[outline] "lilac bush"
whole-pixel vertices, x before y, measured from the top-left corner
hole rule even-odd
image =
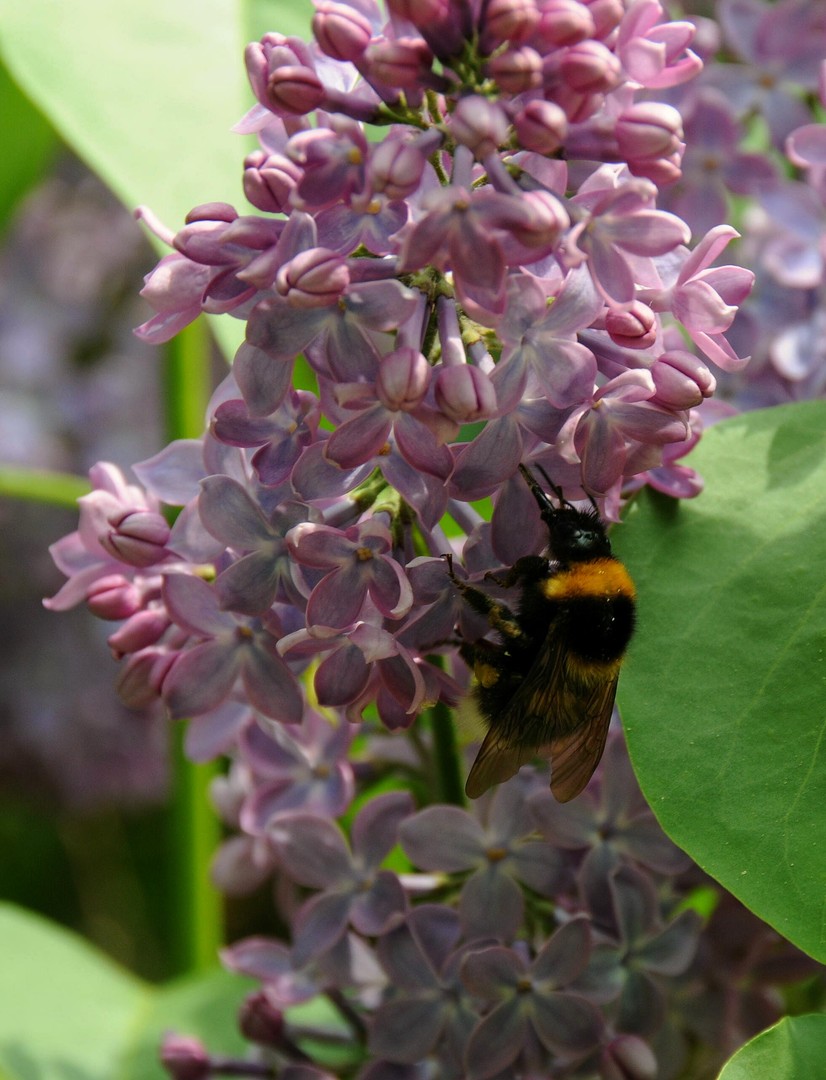
[[[215,880],[231,894],[272,882],[283,940],[257,936],[229,946],[224,963],[262,983],[243,1009],[240,1026],[253,1046],[248,1061],[225,1062],[181,1035],[167,1038],[161,1057],[174,1078],[240,1075],[324,1078],[323,1031],[294,1018],[294,1006],[325,1000],[340,1018],[338,1075],[369,1080],[531,1077],[661,1078],[711,1075],[735,1044],[781,1013],[782,1004],[742,982],[723,985],[708,929],[728,902],[662,833],[638,790],[618,732],[591,787],[570,806],[554,803],[544,776],[529,769],[465,809],[448,711],[461,700],[470,679],[457,647],[487,630],[449,581],[444,554],[475,582],[543,548],[543,524],[516,466],[537,464],[573,499],[592,498],[607,521],[617,521],[624,498],[645,483],[679,499],[699,494],[703,480],[682,460],[714,413],[716,380],[742,405],[819,391],[824,375],[804,346],[812,332],[800,294],[819,285],[823,142],[798,91],[815,89],[812,55],[826,52],[825,27],[797,0],[780,5],[803,39],[759,2],[721,3],[721,22],[743,62],[716,64],[716,24],[670,19],[658,0],[387,0],[316,0],[311,43],[270,32],[245,51],[255,105],[237,126],[261,143],[244,161],[243,190],[255,213],[216,203],[197,206],[175,233],[142,209],[142,220],[171,247],[142,290],[155,313],[137,332],[143,340],[161,344],[205,311],[244,320],[246,338],[210,404],[202,438],[178,441],[135,467],[136,484],[107,464],[94,467],[78,530],[52,548],[67,583],[48,605],[59,611],[81,602],[117,626],[110,638],[123,700],[134,706],[162,701],[172,719],[188,718],[187,750],[196,761],[226,755],[232,764],[214,789],[219,812],[233,833],[216,857]],[[726,222],[737,198],[754,197],[747,244],[774,276],[751,294],[753,271],[719,262],[738,233]],[[801,977],[808,963],[770,934],[759,954]],[[740,147],[746,119],[763,106],[768,140],[762,154]],[[714,984],[737,1022],[712,1024],[702,997]],[[782,180],[785,137],[808,180]],[[778,86],[757,105],[759,64],[770,66]],[[744,373],[748,341],[758,361]]]

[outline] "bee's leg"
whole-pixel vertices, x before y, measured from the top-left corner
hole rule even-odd
[[[453,571],[452,556],[446,555],[449,577],[469,605],[480,614],[487,616],[490,625],[500,633],[505,640],[522,641],[526,638],[516,617],[508,607],[496,601],[485,593],[458,578]]]
[[[528,579],[536,579],[547,575],[548,561],[540,556],[526,556],[521,558],[509,569],[504,573],[500,575],[489,572],[485,574],[485,579],[490,580],[501,587],[510,588]]]

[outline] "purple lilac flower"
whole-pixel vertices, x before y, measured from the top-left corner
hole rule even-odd
[[[625,496],[646,483],[680,498],[696,495],[703,482],[683,459],[714,415],[716,383],[746,402],[821,391],[825,381],[807,317],[822,267],[816,248],[823,208],[819,134],[803,127],[790,138],[790,155],[809,173],[768,191],[783,162],[739,145],[745,105],[761,100],[775,138],[813,120],[795,88],[813,89],[812,58],[823,42],[823,23],[802,0],[724,2],[724,27],[744,62],[731,79],[715,63],[702,84],[694,21],[669,21],[658,0],[496,0],[480,5],[448,0],[316,0],[311,43],[272,32],[248,47],[245,60],[256,103],[236,127],[260,140],[242,167],[250,214],[222,203],[197,206],[177,233],[141,210],[143,221],[172,248],[145,281],[152,313],[139,335],[162,343],[203,311],[241,318],[247,337],[209,406],[204,438],[176,443],[134,468],[141,487],[99,465],[76,533],[55,545],[54,557],[69,579],[50,606],[81,603],[119,623],[109,641],[123,665],[119,688],[130,703],[162,700],[171,716],[190,719],[187,749],[198,760],[227,753],[232,764],[214,794],[231,835],[214,863],[220,886],[239,895],[269,880],[287,942],[256,936],[229,947],[224,962],[262,982],[242,1011],[242,1030],[294,1080],[321,1075],[287,1010],[323,995],[341,1014],[355,1051],[343,1074],[366,1080],[596,1076],[651,1078],[677,1058],[666,985],[706,986],[711,976],[694,955],[699,933],[685,857],[661,834],[634,781],[620,740],[611,738],[598,779],[578,801],[560,808],[530,769],[469,810],[439,802],[440,723],[469,680],[456,646],[487,628],[452,589],[442,555],[453,552],[456,574],[479,582],[547,541],[517,466],[538,463],[571,499],[593,498],[607,519],[617,519]],[[738,235],[724,220],[729,194],[749,193],[760,180],[763,215],[739,245],[772,273],[749,301],[753,272],[719,260]],[[168,1068],[214,1067],[195,1044],[168,1042]],[[383,730],[408,732],[402,749],[389,753]],[[752,342],[757,362],[754,381],[742,371]],[[490,496],[494,510],[488,523],[473,503]]]

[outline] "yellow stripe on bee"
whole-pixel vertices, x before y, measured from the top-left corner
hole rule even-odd
[[[567,652],[565,659],[565,664],[568,676],[580,684],[591,687],[604,684],[618,678],[623,662],[622,658],[606,661],[579,658],[573,652]]]
[[[624,565],[613,558],[600,558],[574,564],[541,582],[539,587],[545,598],[552,601],[579,598],[600,598],[623,597],[633,600],[636,595],[634,585]]]

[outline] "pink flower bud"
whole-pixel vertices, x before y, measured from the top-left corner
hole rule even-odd
[[[422,39],[408,37],[371,43],[364,52],[364,62],[372,79],[389,87],[410,90],[418,90],[431,73],[433,56],[428,46]]]
[[[695,355],[683,350],[673,350],[662,354],[649,369],[655,385],[655,395],[651,398],[651,402],[673,409],[686,409],[696,407],[704,399],[712,396],[716,388],[716,380],[708,368]]]
[[[200,221],[233,223],[239,216],[233,205],[223,202],[212,202],[210,203],[200,204],[189,211],[185,218],[185,223],[189,224]]]
[[[593,38],[604,40],[620,23],[625,13],[625,7],[622,0],[581,0],[582,4],[587,8],[594,22]]]
[[[380,365],[376,383],[376,389],[379,399],[386,408],[396,411],[409,411],[419,405],[424,397],[429,385],[432,370],[425,357],[419,352],[411,348],[403,347],[383,358]]]
[[[568,127],[567,118],[562,108],[554,102],[536,99],[527,104],[515,121],[515,127],[521,147],[542,154],[551,154],[558,150],[566,138]]]
[[[195,1038],[172,1033],[165,1036],[160,1049],[160,1061],[174,1080],[204,1080],[211,1075],[210,1059],[202,1043]]]
[[[286,65],[278,68],[270,75],[267,83],[266,104],[278,114],[303,115],[319,107],[325,99],[325,89],[315,72],[309,67],[297,65]]]
[[[617,86],[620,80],[622,68],[619,59],[604,45],[598,41],[588,40],[573,45],[562,51],[559,57],[553,56],[551,70],[555,70],[564,87],[581,94],[596,94],[609,92]]]
[[[401,200],[416,191],[419,186],[426,162],[424,156],[418,148],[405,141],[389,138],[371,148],[371,154],[369,166],[373,190],[377,193],[382,193],[392,200]]]
[[[495,152],[508,139],[509,121],[503,109],[498,105],[478,95],[469,95],[460,99],[451,120],[451,130],[456,140],[473,151],[475,156],[480,160]]]
[[[115,632],[106,641],[117,659],[157,643],[170,625],[169,615],[163,607],[155,606],[136,612]]]
[[[458,364],[443,368],[438,372],[435,390],[436,403],[441,411],[451,419],[460,424],[490,417],[496,409],[496,394],[489,377],[477,367],[467,364]]]
[[[574,44],[594,36],[594,20],[588,8],[577,0],[547,0],[542,4],[540,19],[536,28],[535,38],[544,50]]]
[[[682,120],[678,111],[669,105],[656,102],[638,102],[624,111],[617,120],[615,127],[615,135],[621,156],[626,160],[633,174],[651,179],[658,184],[669,183],[679,179],[682,156],[684,150]]]
[[[503,43],[518,45],[527,41],[539,21],[540,15],[534,0],[490,0],[485,11],[484,21],[481,30],[481,46],[483,53],[490,53]]]
[[[615,133],[622,155],[627,158],[661,156],[673,153],[679,146],[683,136],[682,118],[679,112],[671,106],[660,102],[641,101],[632,105],[623,112],[616,121]]]
[[[282,1011],[271,1004],[264,991],[255,991],[247,996],[242,1003],[239,1011],[238,1022],[241,1032],[249,1041],[265,1046],[278,1047],[283,1045],[284,1020]]]
[[[656,1080],[658,1069],[656,1057],[648,1045],[639,1037],[632,1035],[619,1035],[614,1038],[603,1053],[603,1060],[600,1075],[607,1080]]]
[[[111,521],[112,530],[98,537],[101,547],[112,557],[135,567],[144,568],[150,566],[166,557],[167,553],[165,545],[169,538],[170,528],[164,517],[158,513],[140,510],[128,512],[118,519]]]
[[[115,621],[129,618],[142,608],[142,597],[140,589],[125,577],[118,574],[111,574],[97,579],[89,588],[86,598],[87,607],[96,617],[109,621]]]
[[[536,50],[528,46],[522,46],[518,48],[509,49],[494,56],[485,65],[485,73],[494,80],[501,89],[508,93],[517,94],[540,86],[542,81],[542,59]]]
[[[645,349],[653,344],[657,336],[657,321],[654,313],[649,306],[639,301],[633,301],[619,309],[609,309],[605,317],[605,328],[612,340],[619,346],[634,349]]]
[[[288,207],[290,195],[301,178],[302,171],[287,158],[280,154],[267,155],[264,151],[259,150],[248,155],[244,162],[243,189],[248,200],[259,209],[271,213],[280,213]]]
[[[336,60],[343,61],[356,62],[360,59],[372,36],[372,29],[368,20],[351,6],[326,0],[316,0],[316,12],[312,21],[313,33],[322,52]]]
[[[281,267],[276,274],[275,287],[278,293],[288,299],[292,306],[307,308],[324,307],[336,303],[351,278],[345,259],[329,249],[318,247],[300,253]]]
[[[164,648],[152,646],[130,655],[120,669],[116,681],[117,694],[127,707],[136,709],[144,708],[154,703],[160,698],[163,681],[178,655],[175,651]]]

